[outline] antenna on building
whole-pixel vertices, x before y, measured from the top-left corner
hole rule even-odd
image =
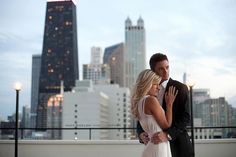
[[[64,82],[65,81],[61,80],[60,90],[60,94],[63,95],[64,93]]]

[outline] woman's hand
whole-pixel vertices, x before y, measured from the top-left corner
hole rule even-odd
[[[165,99],[167,108],[168,107],[172,107],[173,105],[173,103],[178,93],[178,91],[174,86],[170,86],[168,90],[165,94]]]

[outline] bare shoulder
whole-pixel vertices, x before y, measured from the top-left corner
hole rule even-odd
[[[146,102],[153,102],[157,101],[157,98],[154,96],[149,96],[146,98]]]
[[[156,97],[152,96],[150,96],[146,98],[146,100],[145,104],[148,108],[152,108],[160,105],[159,104],[159,103]]]

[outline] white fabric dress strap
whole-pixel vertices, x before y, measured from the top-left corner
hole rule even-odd
[[[144,109],[144,105],[147,97],[149,97],[149,95],[147,95],[143,97],[142,100],[142,111],[143,115],[146,115]]]

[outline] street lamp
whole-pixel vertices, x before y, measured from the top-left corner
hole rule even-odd
[[[22,86],[21,83],[17,82],[17,84],[16,82],[14,88],[16,92],[16,105],[15,120],[15,157],[19,156],[18,155],[18,116],[19,102],[19,91],[20,91]]]
[[[195,153],[194,138],[194,122],[193,118],[194,120],[193,113],[193,94],[192,96],[193,91],[193,87],[195,84],[196,83],[192,80],[187,83],[190,89],[190,106],[191,112],[190,110],[191,114],[191,138],[193,150],[193,154],[195,157]]]

